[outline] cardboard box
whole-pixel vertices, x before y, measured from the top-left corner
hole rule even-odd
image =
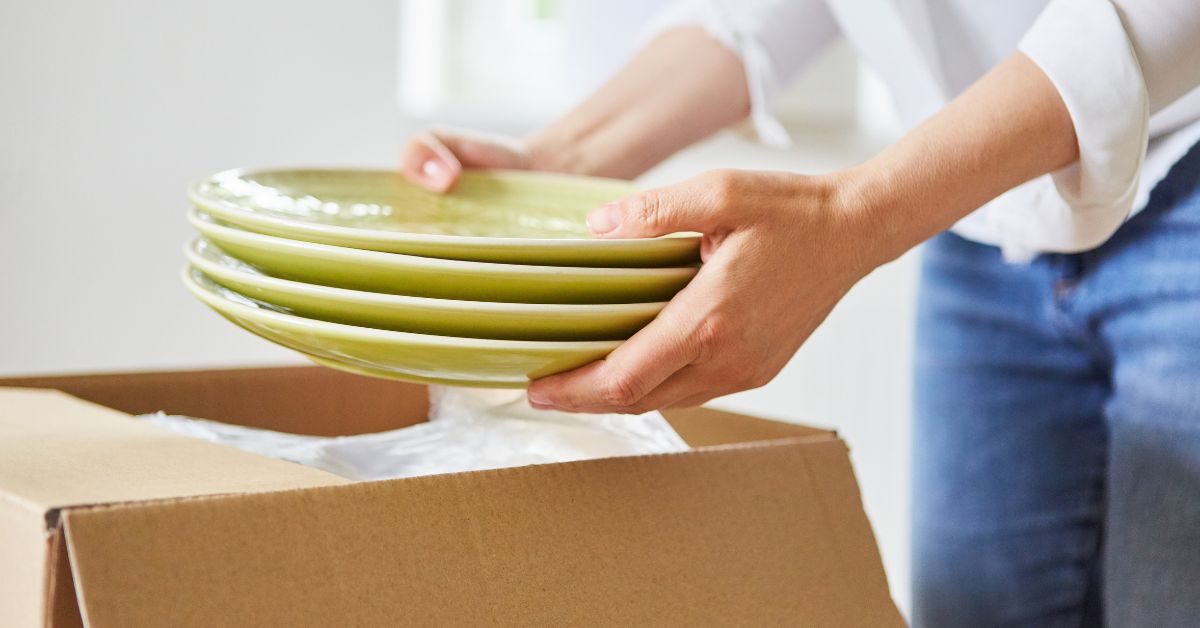
[[[124,413],[169,412],[308,434],[345,434],[396,428],[424,420],[427,406],[424,387],[358,377],[318,368],[291,368],[108,375],[0,380],[0,437],[0,626],[186,627],[191,626],[900,626],[843,441],[828,431],[703,409],[665,413],[693,450],[679,454],[627,457],[365,483],[173,434],[128,418]]]

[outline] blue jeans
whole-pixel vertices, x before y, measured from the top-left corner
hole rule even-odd
[[[1200,625],[1200,150],[1197,146],[1154,190],[1148,207],[1099,248],[1083,254],[1043,254],[1027,265],[1006,265],[997,249],[943,233],[926,246],[919,308],[913,446],[913,622],[916,627],[1069,626],[1159,627]]]

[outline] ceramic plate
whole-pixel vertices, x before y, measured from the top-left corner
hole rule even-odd
[[[697,267],[653,268],[601,268],[536,266],[448,260],[379,252],[297,241],[245,231],[221,224],[194,209],[188,219],[202,234],[227,253],[273,276],[308,283],[359,290],[447,299],[520,303],[644,303],[668,300],[696,274]]]
[[[197,238],[186,247],[185,253],[190,263],[220,285],[303,317],[361,326],[436,335],[523,340],[610,340],[627,338],[654,318],[666,303],[576,305],[572,304],[531,304],[465,301],[404,296],[327,287],[271,277],[228,255],[206,240]]]
[[[293,349],[335,368],[394,379],[486,387],[525,387],[531,379],[575,368],[604,357],[619,345],[620,341],[553,342],[462,338],[366,328],[304,318],[283,312],[266,304],[222,287],[194,268],[184,270],[183,280],[188,289],[204,303],[244,329],[278,344]]]
[[[307,169],[299,170],[226,171],[197,182],[188,189],[192,203],[221,220],[244,229],[297,240],[370,250],[450,259],[536,265],[615,267],[665,267],[691,264],[699,261],[699,235],[689,234],[650,239],[593,239],[583,221],[588,211],[636,190],[629,182],[591,177],[518,171],[478,170],[465,172],[453,190],[446,194],[431,193],[409,182],[401,175],[392,171]]]

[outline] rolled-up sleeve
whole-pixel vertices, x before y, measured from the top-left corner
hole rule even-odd
[[[770,105],[781,90],[828,44],[837,36],[838,28],[823,0],[683,0],[671,4],[652,21],[644,33],[646,39],[671,28],[686,26],[699,26],[741,58],[746,75],[751,107],[751,120],[760,139],[767,144],[786,147],[790,142],[787,132],[771,113]]]
[[[1079,248],[1097,245],[1112,234],[1133,208],[1149,140],[1149,119],[1152,114],[1200,85],[1200,0],[1052,0],[1020,42],[1019,49],[1044,71],[1060,94],[1074,124],[1080,152],[1079,162],[1052,174],[1053,187],[1075,216],[1059,224],[1075,232],[1060,234]]]

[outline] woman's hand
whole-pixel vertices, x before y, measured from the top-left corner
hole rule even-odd
[[[594,210],[587,220],[592,232],[601,237],[652,237],[680,231],[701,231],[703,266],[693,281],[673,299],[657,318],[604,359],[581,368],[535,381],[528,390],[533,407],[602,413],[638,413],[670,406],[694,406],[717,396],[766,385],[782,368],[851,286],[890,255],[876,249],[873,222],[859,204],[846,201],[848,187],[836,185],[834,177],[813,177],[787,173],[726,170],[707,173],[677,185],[646,191]]]
[[[401,152],[401,171],[409,180],[434,192],[445,192],[452,188],[465,168],[532,169],[537,169],[532,152],[524,142],[514,139],[455,130],[426,130],[409,140]]]
[[[678,231],[698,231],[704,234],[702,254],[706,262],[692,282],[649,324],[602,361],[533,382],[528,392],[531,405],[587,412],[640,412],[675,405],[697,405],[714,397],[762,385],[771,380],[849,288],[872,269],[924,241],[1012,186],[1065,166],[1079,158],[1072,118],[1053,84],[1032,60],[1017,52],[934,116],[869,162],[827,177],[808,177],[794,174],[727,171],[707,174],[679,185],[645,192],[593,212],[588,219],[593,232],[606,237],[655,236]]]

